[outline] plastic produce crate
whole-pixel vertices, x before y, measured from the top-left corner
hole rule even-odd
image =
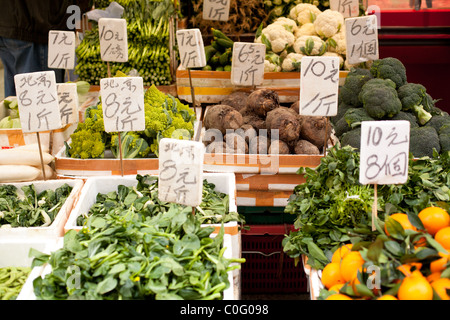
[[[286,255],[283,251],[282,242],[284,235],[292,227],[288,225],[278,225],[254,226],[250,225],[250,230],[242,233],[242,256],[247,260],[242,266],[241,274],[242,280],[241,284],[242,288],[242,294],[295,293],[305,293],[308,291],[307,286],[307,278],[301,262],[296,266],[294,260]]]

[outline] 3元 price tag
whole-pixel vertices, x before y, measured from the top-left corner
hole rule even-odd
[[[194,141],[164,138],[160,140],[159,149],[159,199],[163,201],[176,203],[188,206],[195,207],[201,204],[202,200],[203,184],[203,169],[204,147],[202,143]]]
[[[76,83],[58,83],[57,85],[58,105],[59,103],[61,122],[62,126],[69,124],[78,122],[78,98],[77,87]]]
[[[238,86],[253,86],[262,85],[264,78],[264,63],[266,48],[265,44],[253,43],[234,42],[233,48],[231,78],[231,84]]]
[[[190,68],[197,68],[206,66],[206,60],[203,41],[200,30],[198,29],[185,29],[181,30],[177,30],[176,34],[180,55],[180,61],[182,66],[187,69]]]
[[[45,71],[43,72],[38,72],[18,74],[14,76],[16,92],[22,130],[24,132],[38,132],[58,129],[62,127],[58,100],[55,71]]]
[[[340,12],[343,16],[344,18],[353,17],[357,17],[359,14],[359,0],[330,0],[330,9],[336,11]]]
[[[208,20],[227,21],[229,17],[230,1],[231,0],[204,0],[203,3],[203,10],[202,17],[204,20]]]
[[[103,61],[118,62],[128,62],[128,52],[127,29],[127,24],[125,19],[109,18],[101,18],[98,20],[100,47],[101,58]]]
[[[49,30],[48,51],[48,67],[55,69],[74,69],[75,65],[75,47],[76,49],[75,33],[72,31],[63,31]]]
[[[100,80],[100,95],[102,98],[102,105],[104,120],[105,132],[111,132],[134,131],[141,131],[145,129],[144,93],[143,80],[141,77],[115,77],[113,78],[104,78]]]
[[[334,116],[337,114],[339,79],[339,57],[333,57],[309,56],[304,56],[301,60],[300,96],[299,112],[301,115],[318,116]]]
[[[357,64],[371,60],[377,60],[379,56],[378,36],[377,27],[378,24],[376,15],[371,15],[367,16],[350,18],[345,19],[346,37],[346,54],[349,64]]]
[[[361,126],[360,167],[360,173],[359,180],[361,184],[401,184],[406,182],[408,175],[410,124],[409,121],[401,120],[389,120],[387,121],[362,121]]]

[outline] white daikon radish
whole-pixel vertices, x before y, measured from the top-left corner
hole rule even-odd
[[[55,178],[55,171],[48,165],[44,165],[45,175],[46,180]],[[42,172],[42,168],[39,164],[39,166],[35,166],[36,168],[40,170],[40,174],[37,178],[37,180],[44,180],[44,177]]]
[[[31,143],[33,144],[28,144],[15,147],[15,149],[20,150],[30,150],[39,152],[39,147],[38,143]],[[41,143],[41,150],[44,152],[49,153],[49,146]]]
[[[39,175],[42,171],[35,167],[26,165],[0,165],[0,183],[26,182],[35,180]]]
[[[36,151],[32,150],[26,150],[14,148],[6,149],[0,150],[0,165],[10,165],[15,164],[35,166],[40,165],[41,163],[40,153]],[[48,153],[44,152],[42,154],[44,164],[48,164],[53,161],[54,157]]]

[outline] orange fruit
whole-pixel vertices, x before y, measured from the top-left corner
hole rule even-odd
[[[327,297],[325,300],[353,300],[348,296],[343,294],[337,293],[338,294],[333,294]]]
[[[419,212],[418,217],[422,222],[425,228],[428,233],[434,236],[440,229],[450,226],[450,217],[448,213],[443,209],[439,207],[428,207]]]
[[[401,265],[398,267],[396,268],[400,271],[406,276],[407,276],[411,275],[413,267],[414,267],[414,270],[420,270],[422,266],[422,264],[417,262],[411,262],[413,263],[408,263]]]
[[[341,262],[342,259],[350,252],[351,252],[352,246],[351,242],[350,244],[346,244],[340,247],[333,253],[331,262]]]
[[[327,264],[322,271],[322,283],[327,289],[331,288],[334,284],[344,283],[345,281],[341,274],[340,265],[341,264],[334,262],[330,262],[332,263]]]
[[[361,255],[359,251],[353,251],[349,253],[348,253],[342,260],[340,268],[341,270],[342,277],[344,278],[345,282],[353,280],[357,275],[358,270],[362,271],[362,267],[365,262]]]
[[[432,287],[438,295],[442,300],[450,300],[450,298],[447,292],[447,290],[450,290],[450,279],[446,278],[440,278],[440,279],[433,281],[431,284]]]
[[[448,263],[449,256],[443,253],[439,252],[438,255],[442,257],[440,258],[435,260],[430,263],[430,270],[432,273],[436,272],[440,272],[444,270],[446,267],[447,261]]]
[[[437,231],[434,237],[435,240],[440,244],[447,250],[450,251],[450,227],[444,227]]]
[[[336,291],[334,292],[339,293],[341,288],[344,286],[344,283],[338,283],[329,288],[329,291]]]
[[[397,294],[399,300],[433,300],[433,290],[430,283],[427,280],[418,270],[414,270],[410,276],[404,278],[402,281]]]
[[[410,222],[408,218],[407,214],[403,213],[395,213],[388,216],[400,223],[404,230],[408,230],[407,229],[416,231],[417,230]],[[386,226],[385,227],[385,233],[389,236]]]
[[[441,278],[441,272],[432,272],[431,274],[426,277],[429,282],[432,283],[432,282]]]
[[[395,296],[387,294],[385,295],[384,295],[376,299],[377,300],[398,300]]]

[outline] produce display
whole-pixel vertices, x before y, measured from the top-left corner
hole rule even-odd
[[[231,67],[232,53],[234,41],[232,40],[221,31],[217,29],[212,28],[213,39],[209,45],[205,46],[204,51],[205,49],[206,66],[202,68],[202,70],[213,71],[231,71]]]
[[[28,276],[31,271],[31,267],[4,267],[0,269],[0,300],[15,300],[19,294]]]
[[[193,110],[176,98],[157,89],[155,85],[153,85],[145,91],[144,99],[145,119],[145,130],[141,132],[122,132],[121,137],[122,155],[124,159],[131,158],[142,158],[158,155],[159,141],[163,138],[189,138],[193,136],[195,115]],[[105,157],[105,150],[111,150],[114,157],[118,158],[120,154],[118,148],[118,138],[117,133],[108,133],[104,131],[103,113],[101,100],[97,105],[86,109],[84,122],[79,123],[69,142],[65,142],[66,148],[66,156],[74,158],[89,159]]]
[[[407,82],[406,69],[402,62],[396,58],[390,57],[374,61],[370,69],[360,68],[354,68],[348,73],[344,84],[340,87],[338,112],[337,116],[331,118],[335,132],[342,145],[349,145],[359,150],[361,133],[360,125],[362,121],[391,120],[406,120],[410,122],[410,151],[416,157],[433,156],[433,150],[439,153],[450,151],[450,117],[448,113],[443,111],[437,106],[438,102],[428,94],[425,87],[420,84]]]
[[[299,115],[298,102],[287,107],[280,104],[278,95],[275,91],[267,89],[257,89],[250,93],[235,91],[224,99],[220,104],[209,107],[204,118],[205,133],[203,141],[207,147],[205,152],[214,153],[269,154],[321,154],[325,143],[330,138],[331,130],[331,125],[327,125],[327,119],[323,117],[313,117]],[[222,139],[218,140],[218,133]],[[279,134],[277,137],[271,134]]]

